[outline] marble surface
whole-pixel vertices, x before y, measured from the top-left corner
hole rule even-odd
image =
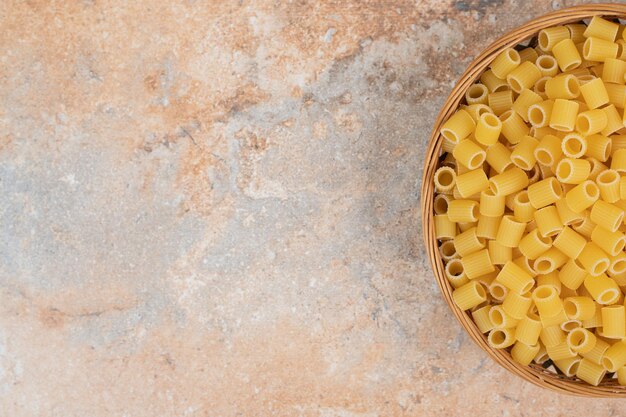
[[[0,3],[0,412],[1,416],[330,416],[451,415],[561,416],[620,415],[624,403],[613,400],[577,400],[534,387],[501,369],[469,340],[440,297],[421,243],[419,192],[424,151],[435,114],[466,64],[497,36],[535,16],[579,1],[468,0],[464,1],[241,1],[5,0]]]

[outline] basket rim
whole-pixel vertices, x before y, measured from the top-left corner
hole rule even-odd
[[[443,263],[438,250],[438,243],[434,233],[434,222],[433,201],[434,191],[433,176],[437,167],[442,143],[441,136],[439,132],[442,125],[458,107],[468,87],[475,82],[495,57],[504,49],[515,46],[533,37],[543,28],[561,24],[577,22],[597,15],[615,18],[626,18],[626,4],[606,3],[597,3],[570,7],[551,12],[531,20],[505,33],[483,50],[467,67],[449,94],[435,120],[429,139],[429,143],[424,159],[424,167],[422,176],[421,193],[422,234],[432,270],[443,297],[453,314],[475,343],[500,365],[512,373],[538,386],[561,393],[585,397],[608,398],[626,398],[626,387],[606,383],[596,387],[579,380],[552,373],[537,365],[523,366],[513,361],[508,351],[492,349],[487,343],[485,336],[480,332],[468,313],[460,310],[452,301],[452,288],[443,275]]]

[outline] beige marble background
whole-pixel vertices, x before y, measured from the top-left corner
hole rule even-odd
[[[3,0],[0,4],[0,416],[402,416],[500,415],[505,416],[622,416],[624,403],[614,400],[578,400],[536,388],[503,371],[470,341],[441,300],[421,245],[419,195],[422,160],[433,118],[458,76],[473,57],[499,35],[533,17],[579,1],[468,0],[464,1],[245,1]]]

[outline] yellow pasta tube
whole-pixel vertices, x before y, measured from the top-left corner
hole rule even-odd
[[[495,239],[498,231],[501,220],[501,216],[495,217],[490,217],[482,215],[479,215],[477,227],[477,236],[482,238],[489,239]]]
[[[530,105],[528,109],[528,114],[527,119],[531,124],[535,128],[547,127],[550,121],[552,115],[554,104],[554,100],[551,99]]]
[[[498,55],[490,65],[492,71],[495,76],[501,79],[505,79],[507,75],[521,64],[521,60],[518,52],[512,48],[507,48]]]
[[[489,312],[489,317],[495,328],[515,328],[519,321],[505,312],[502,305],[493,305]],[[504,298],[509,297],[510,292]]]
[[[486,189],[481,192],[480,197],[480,201],[479,210],[480,214],[485,216],[492,217],[503,216],[505,209],[505,197],[501,196],[495,195],[491,189]]]
[[[571,39],[563,39],[555,45],[553,49],[553,53],[559,68],[564,72],[571,70],[581,65],[582,59],[574,43]]]
[[[543,76],[542,71],[533,63],[527,61],[522,63],[506,75],[507,82],[513,91],[520,93],[525,89],[532,88],[537,80]],[[555,64],[555,70],[556,68],[556,62]]]
[[[488,113],[493,114],[493,112],[487,105],[483,104],[470,104],[472,105],[462,106],[462,107],[470,116],[476,124],[481,116]]]
[[[519,250],[526,258],[531,259],[535,259],[548,250],[552,245],[552,239],[549,237],[542,237],[537,229],[534,229],[522,238],[519,243]]]
[[[598,328],[602,327],[601,306],[597,304],[596,305],[596,312],[592,318],[587,320],[583,320],[583,324],[582,322],[584,328]],[[583,293],[583,289],[587,293],[584,295],[589,295],[586,291],[585,287],[581,287],[580,292]]]
[[[462,222],[475,222],[478,220],[479,210],[478,204],[476,201],[468,200],[452,200],[448,205],[448,211],[447,215],[450,221],[457,223]]]
[[[563,196],[563,191],[561,186],[555,177],[550,177],[533,184],[528,187],[528,197],[532,206],[537,209],[545,207],[554,203]]]
[[[610,138],[601,134],[596,134],[587,137],[587,146],[586,155],[594,158],[600,161],[605,162],[607,161],[611,153],[612,149],[612,142]],[[602,110],[593,110],[597,111],[604,112]]]
[[[596,184],[592,181],[586,180],[576,186],[566,193],[566,197],[565,198],[568,206],[573,212],[579,213],[591,206],[598,200],[600,193]]]
[[[498,142],[491,146],[489,146],[486,152],[486,161],[495,171],[499,173],[503,173],[506,169],[510,168],[513,164],[510,158],[511,153],[502,143]]]
[[[590,219],[599,226],[600,226],[612,232],[617,232],[624,219],[624,211],[618,207],[603,200],[598,200],[593,206],[590,213]],[[616,256],[616,254],[611,253],[612,256]]]
[[[549,285],[536,287],[532,294],[532,298],[538,310],[540,317],[549,317],[554,316],[564,309],[563,303],[554,287]]]
[[[585,31],[584,30],[584,35],[587,39],[592,37],[605,40],[611,42],[615,41],[619,29],[619,25],[617,23],[611,22],[599,16],[594,16],[589,23]]]
[[[491,113],[485,113],[479,117],[476,128],[475,135],[477,141],[483,145],[490,146],[497,142],[502,129],[502,123],[496,115]]]
[[[456,186],[462,198],[467,198],[489,188],[489,181],[483,169],[476,169],[457,176],[456,181]]]
[[[541,49],[548,52],[553,50],[553,47],[558,44],[562,40],[570,38],[570,32],[568,28],[564,26],[555,26],[540,30],[538,36],[538,44]]]
[[[537,286],[546,285],[552,285],[557,291],[561,296],[562,285],[558,277],[558,271],[554,271],[547,274],[538,275],[535,280]]]
[[[535,149],[540,141],[530,136],[526,135],[527,136],[522,137],[519,143],[515,147],[511,154],[511,159],[515,165],[524,170],[528,171],[535,165],[536,161],[534,154]]]
[[[563,138],[562,143],[562,150],[564,155],[569,158],[578,158],[582,157],[585,153],[587,148],[587,142],[586,138],[579,134],[574,132],[566,134]]]
[[[619,286],[626,286],[626,276],[621,275],[626,273],[626,253],[621,252],[617,255],[610,258],[610,265],[608,270],[610,275],[615,279]],[[617,275],[619,275],[619,282]]]
[[[591,319],[595,315],[596,307],[594,300],[591,298],[583,296],[576,296],[564,299],[564,309],[569,319],[573,319],[582,321]]]
[[[445,192],[449,191],[453,189],[455,184],[456,174],[452,168],[444,166],[440,168],[435,172],[434,177],[435,189],[439,192]]]
[[[477,231],[476,227],[473,227],[462,233],[455,236],[454,240],[454,245],[457,252],[461,257],[468,255],[485,247],[485,240],[477,236],[476,231]]]
[[[528,195],[528,191],[524,190],[514,195],[513,204],[513,212],[514,216],[517,221],[527,223],[534,220],[534,213],[536,210],[531,204]]]
[[[475,130],[475,122],[465,110],[459,110],[449,118],[444,124],[441,130],[441,134],[447,139],[454,143],[458,143],[463,139],[470,135]]]
[[[486,158],[486,152],[478,145],[470,139],[464,139],[457,144],[453,152],[454,158],[460,163],[471,170],[474,170],[480,167]]]
[[[451,259],[446,265],[444,271],[446,277],[450,283],[454,288],[458,288],[463,285],[469,282],[468,278],[464,272],[462,264],[459,259]]]
[[[618,45],[612,41],[591,37],[590,37],[584,42],[582,55],[585,60],[603,62],[608,58],[616,58],[618,51]]]
[[[582,359],[578,356],[568,358],[559,360],[553,361],[554,365],[562,371],[565,376],[571,377],[575,376],[579,365],[581,360]]]
[[[489,332],[487,340],[489,345],[493,348],[498,349],[506,348],[510,346],[515,342],[514,333],[514,329],[506,328],[500,329],[494,329]]]
[[[591,361],[585,358],[580,361],[578,368],[576,372],[576,376],[582,380],[592,385],[597,386],[601,382],[605,375],[607,371],[602,366]]]
[[[500,78],[495,75],[491,69],[489,69],[482,74],[480,78],[480,82],[488,88],[490,92],[496,92],[500,91],[504,89],[508,89],[508,84],[504,78]]]
[[[609,305],[601,308],[602,320],[603,325],[602,332],[603,337],[614,339],[623,339],[626,335],[626,320],[625,307],[622,305]]]
[[[495,267],[492,263],[487,249],[483,249],[466,256],[461,259],[467,277],[471,280],[477,278],[495,271]]]
[[[489,311],[492,307],[491,305],[487,305],[475,310],[471,312],[474,322],[482,333],[486,333],[493,329],[494,327],[489,318]]]
[[[602,359],[606,351],[610,346],[610,344],[600,338],[596,338],[596,342],[593,348],[588,352],[581,354],[584,358],[596,364],[601,365],[602,363]]]
[[[561,182],[568,184],[579,184],[585,181],[589,176],[591,169],[591,164],[587,160],[571,158],[563,158],[558,163],[555,170],[556,178]]]
[[[450,195],[446,194],[439,194],[435,196],[433,205],[435,214],[446,214],[448,209],[448,205],[452,198]]]
[[[612,153],[611,169],[616,171],[619,173],[626,173],[626,149],[617,149]]]
[[[607,91],[607,88],[604,83],[599,77],[580,86],[580,92],[585,102],[590,109],[595,109],[609,103],[609,95]]]
[[[491,259],[494,265],[503,265],[512,260],[512,248],[503,246],[493,239],[488,242],[488,248]]]
[[[622,341],[618,341],[607,349],[602,360],[602,364],[606,370],[610,372],[614,372],[625,365],[626,365],[626,343]]]
[[[620,178],[619,189],[620,187],[620,198],[621,200],[625,200],[626,198],[626,176]]]
[[[575,290],[581,286],[585,279],[587,275],[586,271],[579,262],[575,259],[569,259],[563,266],[559,272],[559,279],[564,287]]]
[[[571,74],[563,74],[556,77],[546,80],[545,91],[548,98],[553,99],[573,99],[578,97],[581,92],[580,85],[577,78]]]
[[[624,102],[626,98],[626,86],[617,84],[606,83],[604,86],[607,93],[607,97],[608,99],[607,103],[613,104],[617,108],[624,109]]]
[[[489,179],[489,187],[495,195],[504,195],[504,196],[515,193],[522,190],[528,186],[528,178],[525,172],[519,168],[513,167],[500,174],[494,176]]]
[[[624,84],[624,76],[626,73],[626,62],[620,59],[608,58],[605,61],[603,68],[602,77],[603,81],[609,83]]]
[[[585,212],[581,212],[577,213],[571,210],[567,204],[565,198],[559,200],[555,203],[559,216],[559,217],[564,225],[573,225],[578,224],[583,222],[586,217]]]
[[[592,181],[595,181],[598,175],[602,172],[608,169],[608,167],[600,162],[596,158],[588,157],[589,158],[584,158],[590,163],[591,167],[591,170],[588,179]]]
[[[506,263],[496,277],[496,282],[500,283],[510,290],[522,294],[528,292],[534,283],[533,277],[523,269],[513,262],[512,261]]]
[[[516,342],[511,350],[511,355],[514,360],[522,365],[526,366],[529,365],[536,356],[539,351],[540,346],[537,344],[530,346],[525,344],[518,341]]]
[[[486,301],[487,297],[484,289],[481,284],[475,281],[471,281],[454,290],[452,296],[455,303],[461,310],[468,310]]]
[[[500,244],[507,247],[517,247],[524,233],[526,227],[526,223],[516,221],[511,215],[504,215],[501,220],[496,238],[496,241]]]
[[[546,274],[556,270],[565,264],[568,260],[567,256],[561,252],[556,248],[552,247],[547,251],[536,259],[533,264],[533,269],[539,274]]]
[[[568,28],[570,35],[571,40],[576,43],[583,42],[585,41],[584,33],[587,28],[588,27],[584,24],[566,24],[568,25],[564,25]]]
[[[521,61],[522,62],[528,61],[533,62],[535,62],[538,57],[538,55],[534,48],[528,47],[520,51],[518,51]]]
[[[535,277],[537,274],[532,268],[530,265],[530,261],[526,258],[520,255],[516,257],[514,256],[518,255],[518,252],[514,253],[514,255],[513,263],[514,263],[521,268],[528,274],[532,277]],[[518,250],[515,247],[514,252]]]
[[[525,122],[528,122],[528,110],[531,105],[542,102],[543,98],[541,96],[529,89],[523,89],[513,103],[512,108]]]
[[[506,296],[508,292],[508,289],[500,283],[494,281],[488,286],[489,293],[493,299],[497,301],[502,302]]]
[[[570,349],[574,352],[581,354],[586,353],[592,350],[596,343],[596,338],[594,334],[587,330],[583,328],[577,328],[570,331],[567,337],[567,343]]]
[[[487,87],[482,84],[478,83],[470,86],[465,94],[466,101],[468,105],[475,104],[487,104],[487,98],[489,91]]]
[[[615,256],[624,249],[626,239],[623,233],[618,231],[612,232],[598,225],[594,229],[591,236],[591,241],[610,256]]]
[[[511,291],[506,296],[503,302],[502,307],[505,313],[506,313],[513,318],[519,320],[523,319],[527,314],[530,307],[532,303],[531,297]]]
[[[547,166],[553,166],[556,162],[560,160],[562,155],[561,143],[561,139],[554,135],[548,134],[543,137],[535,149],[535,159],[541,164]]]
[[[607,125],[600,133],[603,135],[608,136],[621,129],[624,127],[623,121],[621,115],[613,104],[607,106],[602,109],[607,115]]]
[[[456,252],[452,240],[447,240],[443,242],[439,248],[440,253],[444,262],[449,262],[450,260],[458,258],[459,256]]]
[[[588,242],[578,258],[579,262],[592,277],[597,277],[604,274],[603,273],[608,269],[609,263],[608,255],[594,242]],[[589,288],[586,284],[589,277],[585,278],[585,279],[585,285],[589,291]]]
[[[553,326],[543,327],[540,333],[540,339],[544,346],[549,347],[553,347],[558,345],[566,341],[566,336],[564,332],[560,328],[557,324]]]
[[[587,111],[578,114],[576,121],[576,128],[582,135],[589,136],[600,132],[606,128],[608,122],[608,118],[606,112],[600,109],[595,109]]]
[[[579,104],[575,101],[562,99],[555,99],[550,119],[549,126],[555,130],[568,132],[573,130],[575,126],[575,123],[579,108]]]
[[[563,229],[563,225],[558,215],[558,212],[555,206],[551,205],[537,210],[534,214],[534,218],[539,232],[542,237],[553,236],[557,235]]]
[[[533,88],[533,92],[534,92],[540,96],[544,101],[548,98],[546,93],[545,91],[545,87],[548,80],[552,78],[553,77],[542,77],[536,82]]]
[[[511,108],[514,100],[513,95],[513,91],[509,90],[504,90],[496,92],[490,93],[488,96],[488,105],[492,110],[495,115],[500,116]]]
[[[502,123],[502,128],[501,133],[507,140],[510,144],[517,144],[522,138],[530,133],[530,129],[519,115],[511,109],[501,114],[499,117]],[[530,109],[529,111],[529,117],[530,115]]]
[[[457,224],[449,220],[449,215],[435,215],[434,218],[435,233],[435,237],[439,240],[453,239],[457,232]]]
[[[614,280],[610,278],[603,273],[602,273],[597,276],[588,275],[584,281],[584,286],[597,303],[603,305],[610,305],[618,299],[621,293],[619,288]]]
[[[575,259],[578,257],[584,248],[587,242],[585,238],[570,228],[565,225],[554,240],[553,245],[570,258]]]
[[[554,346],[546,346],[546,349],[549,356],[553,361],[566,359],[573,358],[577,356],[575,352],[573,352],[566,341],[564,341]]]
[[[515,339],[519,341],[528,345],[532,345],[537,344],[542,328],[542,326],[538,316],[530,314],[521,319],[518,323],[515,332]]]

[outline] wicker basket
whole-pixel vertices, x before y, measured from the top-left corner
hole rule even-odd
[[[444,266],[438,250],[438,243],[435,237],[433,215],[433,207],[434,187],[433,178],[441,153],[442,137],[439,133],[442,125],[458,107],[468,87],[476,81],[491,62],[503,49],[515,46],[535,36],[541,29],[556,25],[576,22],[599,14],[608,18],[626,17],[626,4],[591,4],[560,10],[530,21],[506,34],[493,43],[472,62],[448,97],[435,122],[425,160],[421,193],[421,201],[423,236],[434,274],[445,300],[458,320],[475,342],[503,367],[513,373],[539,386],[549,388],[559,392],[588,397],[619,397],[626,398],[626,387],[622,387],[611,381],[602,382],[600,386],[594,387],[576,378],[556,374],[537,365],[523,366],[513,361],[508,351],[492,349],[487,343],[486,337],[480,332],[469,314],[461,310],[453,303],[452,296],[453,289],[444,276]]]

